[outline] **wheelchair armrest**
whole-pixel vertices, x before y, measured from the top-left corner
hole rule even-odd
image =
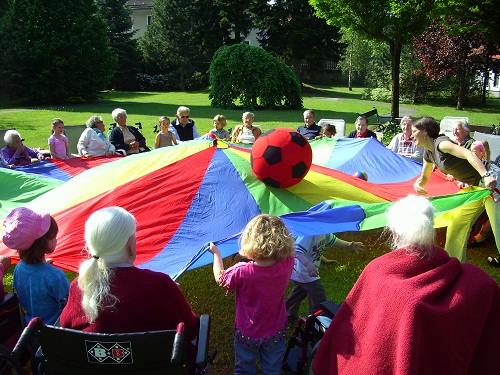
[[[171,361],[173,363],[178,364],[181,362],[182,354],[183,343],[184,329],[184,324],[185,323],[181,322],[177,325],[177,327],[172,350]]]
[[[326,315],[333,319],[333,318],[338,311],[341,306],[341,304],[337,304],[331,301],[323,301],[325,302],[321,302],[320,305],[325,315]]]
[[[211,318],[209,314],[205,314],[200,316],[200,324],[197,342],[196,363],[195,361],[196,368],[202,369],[206,367],[208,362],[208,356],[209,342],[210,330]]]

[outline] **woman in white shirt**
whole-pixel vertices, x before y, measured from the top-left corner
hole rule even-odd
[[[112,156],[115,152],[115,148],[106,137],[105,132],[105,126],[103,122],[103,118],[100,116],[91,116],[86,122],[87,129],[84,130],[77,143],[78,155],[87,157],[108,156]]]

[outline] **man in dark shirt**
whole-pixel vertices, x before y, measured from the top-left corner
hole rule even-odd
[[[190,119],[190,109],[184,106],[180,106],[177,111],[176,118],[170,123],[169,131],[173,133],[178,141],[184,142],[185,141],[189,141],[199,137],[194,121]]]
[[[316,138],[316,137],[321,135],[322,128],[315,123],[315,114],[313,110],[306,110],[303,115],[304,117],[304,125],[297,128],[296,130],[301,134],[307,139],[311,140]]]

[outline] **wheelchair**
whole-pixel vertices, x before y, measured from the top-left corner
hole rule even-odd
[[[0,362],[6,366],[0,374],[23,374],[19,360],[35,335],[39,345],[32,368],[34,375],[69,374],[77,375],[92,374],[106,375],[127,374],[167,374],[183,375],[194,374],[199,375],[208,374],[208,366],[214,361],[216,350],[209,356],[208,347],[211,320],[209,315],[200,315],[200,326],[196,342],[196,349],[192,350],[192,345],[184,340],[184,323],[180,322],[175,330],[168,330],[112,334],[85,332],[44,324],[40,318],[35,317],[27,325],[12,352],[8,354],[0,353]]]
[[[341,305],[329,301],[321,302],[321,309],[305,318],[299,318],[295,326],[291,336],[288,342],[283,360],[282,371],[292,372],[298,375],[312,374],[312,363],[320,342],[331,322]]]

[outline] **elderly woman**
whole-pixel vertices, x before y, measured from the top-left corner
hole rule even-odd
[[[500,345],[500,289],[496,281],[475,265],[461,263],[435,244],[434,209],[430,202],[423,197],[411,195],[393,204],[387,215],[387,228],[392,237],[393,251],[379,257],[367,265],[332,321],[319,345],[313,367],[314,375],[349,374],[493,374],[498,372],[497,350]]]
[[[4,139],[6,146],[1,149],[1,153],[4,160],[7,166],[11,167],[16,166],[21,166],[31,164],[31,158],[36,158],[42,160],[45,158],[42,154],[28,147],[23,145],[23,140],[19,132],[15,130],[9,130],[4,134]]]
[[[85,223],[85,241],[90,257],[81,264],[78,278],[71,283],[68,302],[61,315],[60,322],[62,327],[91,332],[112,333],[120,333],[175,329],[179,322],[185,322],[186,337],[190,340],[195,339],[200,321],[189,305],[178,285],[167,274],[137,268],[133,266],[136,256],[136,222],[134,217],[124,209],[119,207],[107,207],[93,213]]]
[[[400,155],[411,159],[420,163],[424,162],[423,161],[423,157],[424,147],[417,147],[412,135],[412,126],[414,121],[412,117],[408,116],[404,116],[401,120],[400,126],[401,126],[402,133],[396,134],[391,141],[387,147],[387,148]]]
[[[127,155],[140,153],[141,152],[149,151],[149,149],[146,145],[146,140],[142,134],[138,130],[138,129],[132,126],[126,125],[127,117],[127,112],[123,109],[117,108],[112,111],[112,116],[117,124],[111,131],[109,137],[110,142],[115,146],[115,149],[121,149],[125,150]]]
[[[250,112],[245,112],[242,116],[243,125],[237,125],[234,130],[232,134],[231,142],[238,143],[253,144],[255,141],[262,133],[261,129],[257,127],[253,126],[254,118],[254,114]]]
[[[487,169],[480,159],[469,150],[454,143],[446,136],[439,135],[440,127],[436,120],[431,117],[424,116],[413,124],[412,133],[417,145],[425,148],[422,171],[414,184],[414,190],[421,195],[427,195],[425,187],[429,180],[432,171],[435,165],[443,173],[451,175],[457,180],[469,185],[465,190],[470,189],[474,186],[481,186],[491,190],[496,189],[497,183],[494,173]],[[483,199],[470,203],[448,213],[450,219],[446,234],[446,243],[445,248],[451,256],[456,257],[464,263],[466,253],[465,253],[467,242],[471,227],[485,208],[491,223],[497,246],[500,251],[500,206],[488,195]],[[491,265],[500,266],[500,258],[491,256],[488,260]]]
[[[102,116],[91,116],[86,122],[87,129],[85,129],[81,135],[77,144],[78,154],[80,156],[84,156],[88,158],[103,156],[111,156],[115,153],[115,148],[106,137],[104,133],[105,127]]]

